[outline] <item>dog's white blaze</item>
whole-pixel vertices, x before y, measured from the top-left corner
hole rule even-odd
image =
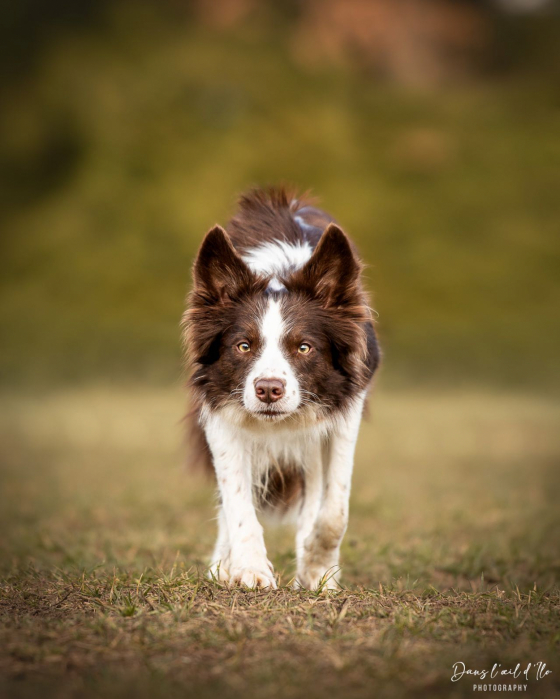
[[[299,407],[300,401],[300,392],[299,383],[291,365],[284,353],[282,346],[282,341],[287,331],[286,324],[282,316],[282,301],[277,299],[269,298],[266,310],[260,324],[260,334],[263,347],[262,352],[256,361],[246,379],[244,390],[244,404],[247,410],[254,412],[262,411],[266,407],[282,413],[291,413]],[[285,395],[279,400],[270,406],[266,406],[257,397],[255,391],[255,382],[261,379],[279,379],[285,382]]]
[[[286,275],[293,271],[302,267],[310,258],[313,251],[310,244],[306,241],[293,244],[285,241],[276,241],[263,244],[246,252],[243,258],[252,271],[259,274],[272,276],[270,287],[273,291],[278,291],[284,288],[278,278]]]

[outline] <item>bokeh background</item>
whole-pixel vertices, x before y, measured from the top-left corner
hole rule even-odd
[[[83,2],[24,0],[3,5],[0,203],[2,215],[1,378],[7,385],[48,385],[100,377],[169,383],[179,376],[180,350],[178,326],[195,250],[209,225],[228,220],[238,194],[249,186],[284,181],[312,191],[356,240],[367,263],[385,358],[382,380],[402,384],[480,383],[548,391],[559,387],[560,328],[555,321],[559,304],[560,38],[555,6],[536,0],[503,0],[499,3],[396,0],[291,0],[284,2],[248,0],[187,0]]]
[[[560,283],[560,20],[558,4],[544,0],[80,0],[21,0],[1,5],[0,168],[1,253],[0,316],[0,695],[25,698],[172,697],[349,697],[473,696],[469,682],[450,687],[451,663],[461,660],[476,668],[543,661],[553,670],[553,679],[538,684],[539,697],[558,696],[560,625],[560,403]],[[183,421],[186,401],[179,326],[195,251],[209,226],[228,221],[240,191],[280,181],[311,191],[355,240],[364,257],[384,360],[358,444],[349,529],[342,548],[342,581],[348,589],[326,600],[288,587],[294,573],[294,542],[290,530],[267,530],[267,543],[282,589],[273,594],[222,590],[202,578],[215,534],[213,485],[190,477]]]

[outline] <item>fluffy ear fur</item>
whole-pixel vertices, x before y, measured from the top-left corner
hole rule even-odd
[[[182,323],[185,350],[191,364],[210,365],[219,358],[221,335],[231,321],[231,304],[248,293],[263,291],[268,283],[266,278],[255,276],[236,251],[228,235],[224,229],[217,225],[207,233],[202,243],[193,267],[193,288],[189,296],[187,307]]]
[[[355,256],[348,238],[341,228],[334,223],[330,223],[322,235],[309,261],[284,282],[287,288],[318,300],[325,312],[323,323],[329,331],[334,365],[337,370],[354,377],[357,385],[365,385],[371,376],[370,364],[377,364],[377,349],[368,345],[368,330],[371,326],[371,317],[366,298],[360,284],[361,264]],[[336,323],[331,322],[336,316]]]
[[[255,276],[235,250],[229,236],[222,227],[216,224],[206,235],[199,250],[193,269],[194,289],[199,301],[204,300],[208,305],[221,303],[237,295],[240,289],[246,288],[255,282]]]
[[[302,269],[296,272],[288,283],[290,289],[306,290],[322,301],[323,307],[341,307],[355,304],[359,291],[358,283],[361,267],[353,253],[349,239],[339,226],[331,222],[323,233],[312,256]]]

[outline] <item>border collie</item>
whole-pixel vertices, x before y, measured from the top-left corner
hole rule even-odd
[[[275,575],[267,554],[257,512],[293,513],[297,519],[297,585],[309,589],[337,589],[340,544],[346,529],[354,453],[367,390],[380,358],[368,300],[359,280],[362,266],[350,240],[329,215],[283,188],[256,189],[241,197],[237,214],[224,229],[217,225],[208,232],[201,245],[193,269],[193,285],[184,319],[184,336],[189,364],[193,423],[213,464],[219,491],[218,537],[212,560],[211,574],[224,583],[276,589]]]

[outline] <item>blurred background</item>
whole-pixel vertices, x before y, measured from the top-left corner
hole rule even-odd
[[[311,190],[356,240],[368,265],[367,278],[379,317],[379,332],[385,357],[381,381],[390,387],[415,385],[513,387],[548,393],[559,388],[560,327],[556,321],[559,304],[560,35],[556,5],[542,0],[451,1],[441,0],[162,0],[158,2],[25,0],[2,5],[1,166],[0,207],[2,219],[1,380],[5,386],[35,388],[102,380],[169,385],[181,381],[179,327],[193,256],[207,228],[230,217],[238,194],[252,185],[286,182]]]

